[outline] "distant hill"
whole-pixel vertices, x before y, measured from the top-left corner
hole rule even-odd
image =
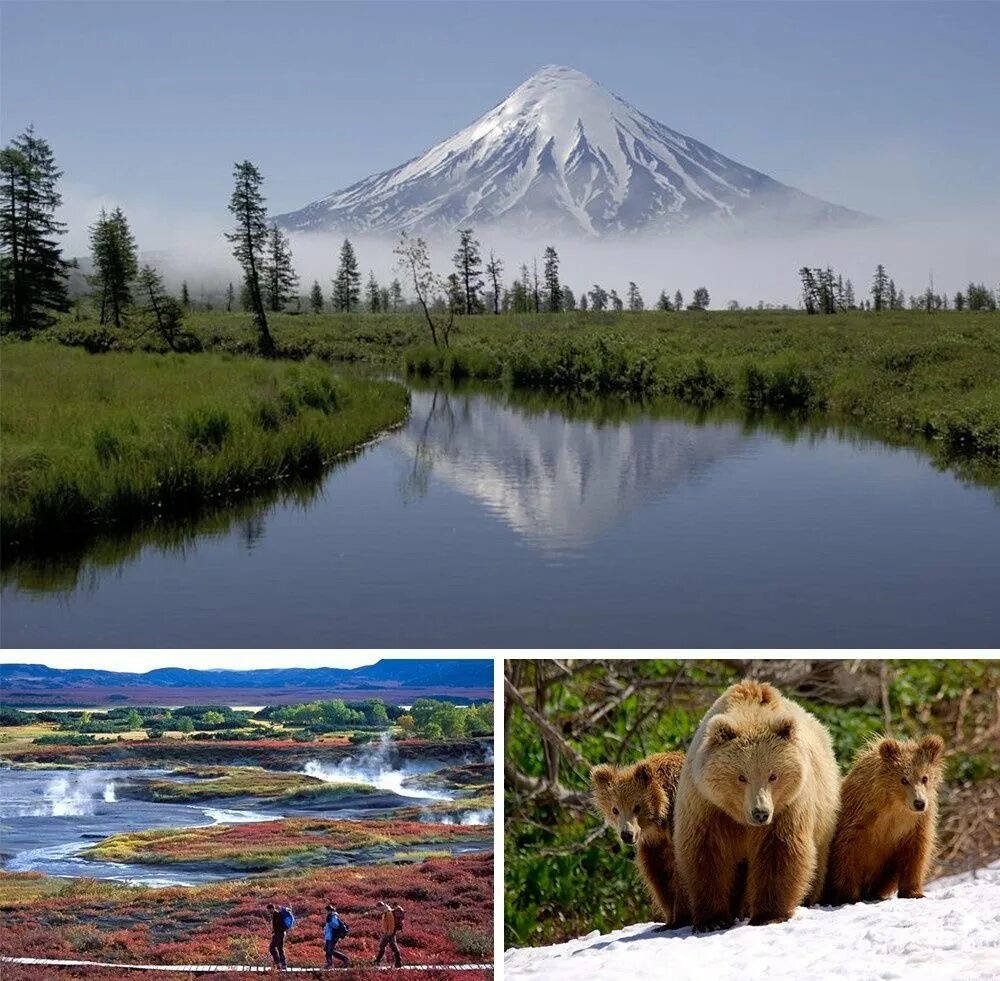
[[[371,665],[351,669],[331,668],[281,668],[256,670],[160,668],[142,674],[89,668],[58,669],[39,664],[21,663],[0,664],[0,700],[9,705],[85,705],[194,702],[211,703],[308,701],[320,697],[354,699],[377,697],[403,704],[420,697],[444,697],[464,702],[493,697],[493,661],[482,659],[383,659]]]

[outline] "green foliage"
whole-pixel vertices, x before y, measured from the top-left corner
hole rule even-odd
[[[51,344],[34,342],[5,344],[1,368],[4,398],[0,408],[0,537],[7,552],[57,545],[63,549],[103,532],[125,530],[165,518],[195,516],[211,508],[228,504],[294,477],[316,475],[333,457],[348,451],[405,417],[409,400],[403,387],[387,382],[335,378],[328,367],[314,361],[292,364],[210,355],[116,353],[97,356]]]

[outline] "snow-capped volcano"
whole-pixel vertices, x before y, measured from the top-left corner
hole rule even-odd
[[[407,163],[369,178],[276,219],[285,229],[298,231],[377,232],[404,230],[447,233],[459,227],[501,225],[516,231],[600,235],[689,225],[704,218],[742,224],[763,218],[791,225],[865,221],[867,216],[814,198],[724,156],[654,120],[575,69],[547,65],[480,119]]]

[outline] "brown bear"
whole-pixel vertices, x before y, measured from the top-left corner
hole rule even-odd
[[[677,879],[672,838],[672,827],[675,793],[684,758],[683,752],[657,753],[629,767],[621,768],[601,764],[592,770],[591,779],[595,804],[609,826],[617,832],[624,843],[636,845],[636,861],[654,905],[660,913],[666,929],[687,925],[690,921],[690,915]]]
[[[942,767],[943,740],[931,734],[916,742],[900,742],[891,738],[874,741],[860,751],[842,786],[842,807],[832,845],[824,899],[831,904],[887,899],[896,891],[900,898],[922,898],[924,882],[935,851],[937,796]]]
[[[674,824],[675,857],[696,932],[726,928],[746,914],[753,925],[787,920],[801,902],[817,903],[824,883],[829,847],[838,814],[840,778],[828,731],[813,716],[766,683],[743,681],[724,692],[703,717],[688,751],[678,784]]]

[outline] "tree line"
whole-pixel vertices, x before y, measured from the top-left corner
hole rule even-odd
[[[354,245],[345,237],[330,284],[329,299],[318,279],[312,284],[306,303],[315,314],[329,307],[337,313],[419,311],[424,316],[434,345],[448,346],[456,315],[643,311],[647,308],[636,282],[630,281],[623,295],[596,283],[576,294],[561,278],[559,254],[552,245],[545,248],[540,272],[537,259],[521,265],[512,279],[504,279],[505,262],[490,249],[487,259],[471,227],[460,229],[451,272],[441,276],[433,269],[426,240],[403,233],[394,251],[399,276],[382,285],[371,270],[364,282]],[[49,144],[29,127],[0,152],[0,327],[25,337],[52,324],[70,305],[66,280],[74,263],[64,260],[59,242],[67,227],[55,217],[62,200],[57,186],[61,175]],[[89,230],[93,272],[86,278],[101,326],[132,330],[136,339],[153,332],[172,350],[196,350],[198,340],[184,329],[184,316],[192,305],[186,281],[178,299],[167,291],[161,273],[151,264],[140,264],[137,243],[122,208],[103,209]],[[288,236],[268,217],[260,170],[246,159],[233,167],[234,187],[228,204],[234,225],[225,235],[243,275],[238,296],[232,282],[225,292],[225,309],[231,312],[237,303],[254,318],[259,353],[269,357],[276,353],[267,315],[303,305]],[[830,268],[800,268],[802,307],[810,315],[862,310],[996,310],[1000,292],[973,282],[950,298],[932,287],[908,298],[879,264],[867,297],[856,296],[853,283]],[[709,291],[700,285],[686,305],[681,291],[662,290],[653,306],[660,311],[702,311],[710,307]],[[399,275],[406,281],[413,298],[407,300]],[[740,310],[738,301],[729,301],[729,310]]]

